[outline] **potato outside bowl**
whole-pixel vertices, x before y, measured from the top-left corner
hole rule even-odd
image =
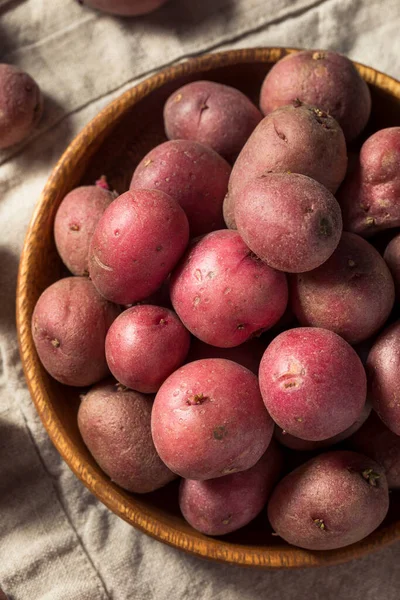
[[[178,507],[176,482],[156,492],[141,496],[127,493],[110,481],[97,465],[85,447],[78,431],[76,420],[80,390],[63,386],[52,379],[40,364],[31,335],[31,317],[36,301],[43,290],[65,273],[56,251],[53,236],[54,215],[63,197],[74,187],[94,182],[100,175],[106,174],[112,187],[121,193],[127,189],[134,167],[151,148],[165,140],[162,115],[163,104],[171,93],[184,84],[197,79],[208,79],[237,87],[257,102],[262,80],[273,64],[286,55],[297,50],[281,48],[258,48],[224,52],[195,58],[162,71],[122,94],[89,123],[68,147],[51,174],[36,206],[26,237],[20,263],[17,291],[17,327],[21,358],[28,386],[36,408],[49,435],[60,454],[75,474],[99,500],[119,516],[135,527],[161,541],[194,555],[226,563],[265,568],[288,568],[325,565],[344,562],[382,547],[400,538],[400,496],[392,492],[390,514],[380,528],[364,540],[354,545],[333,551],[313,552],[292,547],[273,535],[262,515],[242,530],[219,538],[209,538],[195,531],[183,520]],[[400,82],[371,68],[357,64],[358,70],[370,86],[373,99],[373,112],[366,136],[381,128],[400,124]]]

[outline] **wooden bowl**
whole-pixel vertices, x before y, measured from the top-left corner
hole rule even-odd
[[[115,513],[137,528],[159,540],[192,554],[221,562],[268,568],[315,566],[343,562],[381,547],[400,537],[400,498],[393,493],[391,512],[384,524],[366,539],[352,546],[334,551],[312,552],[290,546],[272,535],[265,518],[260,517],[238,532],[219,538],[207,537],[195,531],[183,519],[178,510],[176,482],[156,492],[141,496],[127,493],[111,482],[96,464],[83,443],[78,430],[76,420],[80,390],[63,386],[52,379],[41,366],[31,337],[31,317],[36,301],[43,290],[65,273],[55,248],[53,237],[53,223],[56,210],[65,194],[80,184],[91,183],[102,174],[106,174],[112,186],[121,193],[126,190],[134,167],[151,148],[165,140],[162,115],[163,104],[169,95],[183,84],[196,79],[208,79],[235,86],[247,94],[256,102],[263,78],[274,63],[295,49],[262,48],[223,52],[193,59],[158,73],[120,96],[91,121],[69,146],[55,167],[36,206],[26,237],[21,258],[17,290],[17,324],[21,358],[26,378],[35,406],[54,445],[72,470],[94,495]],[[369,67],[356,65],[361,74],[370,85],[373,98],[373,110],[368,132],[400,123],[400,82]]]

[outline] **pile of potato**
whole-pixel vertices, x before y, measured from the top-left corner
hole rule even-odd
[[[386,516],[389,503],[388,488],[400,488],[400,323],[394,310],[395,292],[400,293],[400,152],[400,126],[378,131],[364,142],[351,170],[347,168],[347,145],[358,139],[369,119],[371,104],[370,90],[348,58],[332,52],[306,51],[292,54],[277,63],[264,78],[259,109],[239,90],[207,80],[190,83],[173,93],[164,106],[165,131],[169,140],[150,151],[134,169],[129,190],[116,197],[103,177],[94,185],[76,188],[63,199],[55,218],[54,236],[60,256],[73,275],[51,285],[38,300],[32,319],[32,333],[41,362],[54,379],[71,386],[94,386],[84,394],[77,417],[82,438],[95,459],[115,483],[132,492],[146,494],[181,476],[179,503],[184,516],[193,527],[208,535],[224,535],[245,525],[267,507],[263,520],[268,518],[275,533],[292,544],[313,550],[334,549],[359,541],[377,528]],[[384,240],[376,233],[390,229]]]

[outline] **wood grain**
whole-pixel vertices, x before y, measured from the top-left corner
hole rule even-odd
[[[17,327],[21,358],[27,382],[34,404],[47,431],[56,448],[78,478],[111,510],[132,525],[157,539],[194,555],[225,563],[264,568],[286,568],[318,566],[344,562],[382,547],[400,538],[400,497],[393,494],[391,511],[385,523],[367,539],[347,548],[326,552],[312,552],[292,547],[273,535],[262,515],[247,527],[223,538],[209,538],[193,530],[180,515],[177,502],[176,481],[159,491],[143,496],[128,494],[112,483],[96,464],[86,449],[79,434],[76,421],[80,390],[65,387],[52,380],[39,363],[32,339],[30,326],[33,309],[41,292],[65,272],[57,255],[53,239],[53,223],[56,210],[65,194],[80,183],[91,183],[102,174],[106,174],[112,186],[120,192],[126,191],[134,167],[148,150],[165,139],[162,120],[162,107],[170,93],[185,83],[202,77],[236,86],[257,102],[260,85],[267,72],[276,61],[297,49],[260,48],[224,52],[199,57],[162,71],[121,95],[90,122],[69,146],[55,167],[38,201],[26,236],[20,263],[17,290]],[[366,135],[379,128],[400,124],[400,82],[371,68],[357,64],[358,70],[370,85],[373,98],[373,112]]]

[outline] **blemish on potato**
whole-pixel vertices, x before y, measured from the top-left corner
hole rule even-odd
[[[222,522],[224,525],[228,525],[230,522],[232,518],[232,515],[228,515],[228,517],[226,519],[222,520]]]
[[[244,330],[245,328],[245,324],[239,324],[238,326],[237,324],[237,329],[240,330]]]
[[[183,96],[182,95],[181,93],[180,93],[176,95],[174,99],[175,100],[173,101],[177,103],[181,101]]]
[[[195,278],[199,281],[202,281],[203,277],[202,276],[201,270],[200,269],[196,269],[194,273]]]
[[[323,52],[321,52],[317,51],[312,54],[312,59],[315,60],[321,60],[325,58],[326,56],[327,55]]]
[[[380,474],[375,472],[374,472],[372,468],[369,468],[362,471],[362,476],[371,486],[376,487],[378,486],[378,479],[380,478]]]
[[[104,270],[109,271],[113,271],[113,268],[104,264],[97,256],[98,255],[93,254],[93,261],[96,262],[99,267]]]
[[[80,226],[78,224],[74,223],[75,224],[70,224],[69,229],[72,231],[78,231],[80,230]]]
[[[331,237],[332,235],[332,225],[328,219],[324,217],[320,218],[319,233],[324,237]]]
[[[213,431],[213,435],[214,439],[218,440],[222,440],[227,434],[226,428],[223,426],[218,426],[220,427],[216,427]]]
[[[301,417],[295,417],[295,420],[300,423],[304,422],[303,421],[303,418]]]
[[[351,259],[348,260],[348,265],[350,268],[354,268],[356,265],[355,261]]]
[[[144,167],[148,167],[153,161],[151,159],[147,159],[144,163]]]
[[[214,277],[216,276],[215,272],[211,271],[209,272],[208,272],[206,277],[210,279],[216,278]]]
[[[196,296],[193,301],[193,304],[195,307],[198,306],[201,300],[202,299],[198,296]]]
[[[316,518],[314,519],[313,520],[314,524],[320,529],[324,531],[328,530],[327,529],[325,523],[323,519]]]
[[[230,293],[231,292],[231,288],[230,287],[226,287],[228,288],[225,288],[223,293],[225,294],[223,295],[226,295]]]
[[[195,405],[200,405],[204,403],[208,398],[206,395],[205,397],[203,393],[199,393],[201,394],[196,394],[190,397],[186,400],[186,404],[190,406]]]
[[[60,347],[60,341],[57,339],[53,339],[52,341],[51,339],[51,344],[56,348]]]
[[[160,245],[156,247],[156,252],[159,252],[163,250],[163,246],[161,245]]]

